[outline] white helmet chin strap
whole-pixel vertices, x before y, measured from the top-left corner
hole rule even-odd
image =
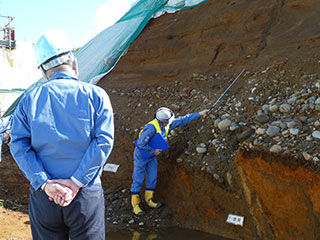
[[[172,111],[172,115],[169,120],[169,123],[170,125],[175,118],[175,115]]]

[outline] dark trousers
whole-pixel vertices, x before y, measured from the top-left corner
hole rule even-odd
[[[70,239],[79,240],[89,239],[94,240],[101,240],[105,239],[105,204],[103,190],[101,184],[94,184],[94,185],[80,189],[77,195],[68,207],[62,207],[49,200],[45,192],[41,190],[35,191],[32,187],[30,188],[29,211],[32,234],[34,240],[44,240],[48,239],[53,240],[66,240]]]

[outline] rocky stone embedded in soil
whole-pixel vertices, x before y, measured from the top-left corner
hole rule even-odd
[[[320,131],[315,131],[312,133],[312,137],[316,139],[320,139]]]
[[[219,156],[221,160],[227,160],[224,165],[235,156],[237,150],[243,145],[259,147],[279,153],[283,151],[299,155],[304,160],[303,153],[306,147],[311,160],[320,155],[316,150],[314,140],[320,139],[320,122],[319,117],[320,101],[318,95],[320,91],[318,80],[314,81],[312,76],[306,81],[297,81],[292,85],[290,78],[298,78],[297,76],[282,74],[280,79],[276,77],[271,81],[266,79],[261,72],[247,74],[244,78],[241,92],[228,92],[207,118],[195,123],[197,133],[191,145],[184,149],[184,154],[191,156],[185,161],[194,166],[198,166],[202,169],[206,169],[212,172],[210,167],[211,161],[204,164],[198,164],[193,151],[208,156]],[[190,108],[190,101],[195,105],[202,103],[203,109],[213,103],[210,99],[216,99],[219,94],[193,88],[185,87],[179,90],[163,86],[151,88],[136,88],[131,92],[124,95],[137,96],[148,96],[148,109],[159,107],[158,102],[150,100],[160,94],[164,98],[170,98],[171,104],[181,103],[184,107],[176,112],[177,117],[184,114],[179,111],[192,112],[199,110]],[[228,78],[221,75],[201,76],[202,81],[210,80]],[[172,133],[172,137],[179,137],[185,130],[177,130]],[[126,128],[135,133],[141,126]],[[129,102],[130,105],[142,106],[143,102]],[[271,73],[273,70],[271,65],[266,72]],[[176,162],[182,162],[184,158],[176,158]],[[118,95],[122,91],[109,91]],[[200,142],[209,144],[203,148]],[[274,76],[281,76],[274,70]],[[123,116],[123,118],[130,118],[130,116]],[[171,108],[177,108],[173,104]],[[197,140],[200,136],[201,142]],[[213,169],[218,168],[213,165]],[[183,101],[178,99],[182,97]]]
[[[149,229],[170,226],[171,222],[171,214],[169,210],[165,206],[159,209],[152,209],[148,208],[144,201],[141,201],[140,206],[147,213],[143,216],[140,217],[133,215],[130,200],[131,199],[130,190],[122,187],[108,187],[105,189],[106,209],[106,223],[108,231],[116,231],[119,229],[124,229],[128,228],[132,229],[141,228],[145,228]],[[143,197],[143,194],[140,195]]]

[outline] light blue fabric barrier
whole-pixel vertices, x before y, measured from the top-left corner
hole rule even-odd
[[[9,139],[9,135],[7,134],[6,136],[6,131],[10,129],[11,128],[12,116],[11,114],[10,116],[1,118],[0,121],[0,163],[1,161],[2,145],[2,143],[8,141]]]
[[[208,0],[140,0],[116,23],[100,33],[81,48],[75,53],[78,61],[79,69],[79,80],[95,84],[105,75],[111,71],[132,42],[136,39],[151,18],[158,17],[167,12],[173,12],[195,6]],[[43,77],[24,91],[24,92],[6,111],[3,116],[4,117],[11,115],[14,111],[24,93],[42,84],[46,81]]]

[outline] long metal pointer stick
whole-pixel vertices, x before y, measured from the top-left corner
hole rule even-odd
[[[206,115],[210,113],[213,109],[214,107],[220,100],[225,94],[232,86],[242,74],[245,70],[245,67],[239,74],[227,88],[216,101],[211,107],[207,113],[206,114]]]

